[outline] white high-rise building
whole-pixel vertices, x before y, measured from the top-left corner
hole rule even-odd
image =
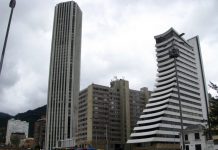
[[[27,139],[28,135],[29,127],[29,123],[25,121],[17,120],[13,119],[9,119],[11,120],[8,120],[7,128],[6,137],[6,145],[9,144],[10,144],[10,140],[11,134],[16,133],[21,133],[25,135]]]
[[[81,40],[82,18],[82,13],[79,7],[74,1],[70,1],[57,4],[55,8],[53,31],[52,43],[51,47],[50,70],[49,75],[48,96],[46,130],[46,141],[45,146],[46,150],[49,150],[60,145],[62,140],[74,140],[76,135],[78,118],[77,120],[78,110],[78,101],[80,82],[80,70],[81,48]]]
[[[136,126],[127,143],[135,143],[136,146],[159,149],[175,149],[179,148],[181,125],[178,92],[179,87],[181,103],[184,128],[190,125],[201,124],[203,120],[207,120],[207,101],[208,101],[203,68],[200,46],[198,36],[192,38],[188,40],[182,39],[183,34],[179,34],[172,28],[160,35],[155,36],[158,67],[157,77],[154,91],[151,96]],[[176,58],[176,63],[174,63],[174,58],[170,58],[169,51],[173,48],[179,49],[179,57]],[[178,85],[177,87],[177,76],[178,78]]]

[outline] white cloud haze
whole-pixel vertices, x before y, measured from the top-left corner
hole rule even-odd
[[[151,90],[153,89],[157,72],[155,50],[155,41],[153,37],[166,31],[172,26],[180,33],[184,32],[186,39],[199,35],[207,84],[210,80],[218,84],[218,70],[216,66],[218,53],[218,1],[214,0],[207,1],[201,0],[196,1],[172,0],[124,0],[77,0],[78,3],[83,12],[82,47],[81,70],[81,90],[92,83],[108,85],[111,79],[115,76],[119,78],[125,77],[130,83],[130,88],[138,89],[146,85]],[[39,107],[47,103],[47,90],[51,45],[52,28],[53,22],[54,6],[62,0],[39,0],[35,1],[23,0],[17,0],[17,4],[15,8],[8,40],[4,63],[2,73],[0,77],[0,112],[14,114]],[[5,35],[8,20],[10,13],[10,9],[8,6],[9,0],[0,0],[0,44],[1,52]]]

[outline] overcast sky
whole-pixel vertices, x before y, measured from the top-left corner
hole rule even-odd
[[[152,90],[155,82],[157,70],[157,64],[155,54],[155,43],[154,36],[162,33],[172,27],[180,33],[185,33],[184,38],[188,39],[199,34],[203,58],[205,72],[207,84],[210,80],[218,85],[218,14],[218,0],[212,0],[208,1],[202,0],[138,0],[78,0],[77,2],[82,10],[83,14],[81,74],[81,90],[92,83],[108,85],[115,76],[118,78],[124,78],[130,82],[130,88],[135,89],[139,89],[145,86]],[[47,95],[49,66],[54,8],[61,0],[17,0],[17,4],[15,8],[8,40],[2,73],[0,77],[0,112],[14,114],[36,108],[47,103]],[[8,6],[9,0],[0,0],[0,53],[2,50],[10,10]]]

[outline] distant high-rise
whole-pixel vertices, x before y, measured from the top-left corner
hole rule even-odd
[[[70,1],[57,4],[55,8],[52,42],[51,50],[50,67],[49,77],[48,94],[47,114],[46,137],[45,149],[48,150],[58,146],[60,141],[74,139],[76,135],[77,125],[77,112],[80,81],[80,69],[81,47],[81,39],[82,17],[82,13],[79,7],[74,1]]]
[[[184,128],[190,125],[202,124],[203,120],[207,120],[207,101],[208,101],[204,75],[203,65],[201,55],[199,40],[197,36],[191,39],[186,40],[181,37],[184,34],[179,34],[172,28],[166,32],[155,37],[156,41],[156,46],[158,69],[156,88],[153,93],[152,93],[147,105],[139,119],[135,128],[128,141],[128,143],[137,143],[137,146],[144,146],[148,149],[154,149],[158,150],[169,149],[179,149],[180,138],[179,137],[181,129],[179,102],[179,94],[180,96],[182,110],[183,124]],[[174,58],[170,58],[169,51],[173,49],[179,50],[179,56],[174,63]],[[178,80],[178,86],[177,86],[177,78]],[[180,92],[178,93],[178,88]]]
[[[9,119],[11,120],[8,120],[7,128],[6,137],[6,145],[11,143],[10,139],[12,134],[17,135],[15,134],[19,135],[24,136],[22,137],[27,138],[28,136],[29,127],[29,123],[25,121],[17,120],[13,119]]]
[[[79,126],[78,129],[78,133],[77,144],[80,146],[86,147],[87,145],[91,145],[98,149],[107,149],[107,145],[109,149],[127,149],[126,141],[129,136],[131,131],[136,123],[139,116],[144,107],[147,102],[150,93],[147,88],[141,88],[140,91],[129,89],[129,82],[125,80],[121,79],[120,80],[116,80],[111,82],[111,87],[104,86],[100,85],[92,84],[85,89],[80,92],[79,101],[79,115],[78,122]]]
[[[46,121],[45,116],[42,116],[41,119],[39,119],[35,122],[34,127],[34,137],[36,145],[41,146],[39,147],[44,149],[45,139],[45,131]]]

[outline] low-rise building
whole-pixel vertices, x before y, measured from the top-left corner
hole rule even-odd
[[[207,140],[206,135],[206,131],[204,126],[199,124],[197,125],[193,125],[189,126],[184,130],[185,150],[214,150],[214,145],[212,140]]]
[[[22,139],[19,146],[20,148],[29,149],[33,149],[35,146],[35,142],[34,138],[25,138],[27,139]]]
[[[10,137],[10,145],[15,146],[13,147],[18,147],[22,140],[25,139],[26,139],[26,135],[24,133],[20,133],[18,132],[16,133],[12,133]]]

